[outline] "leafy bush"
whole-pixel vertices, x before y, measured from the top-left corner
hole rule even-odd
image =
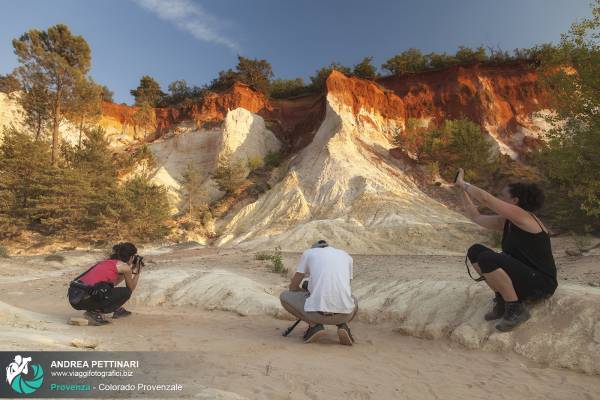
[[[288,80],[284,79],[276,79],[271,82],[271,94],[270,92],[272,98],[288,98],[297,96],[311,92],[311,88],[305,84],[303,78],[297,78]]]
[[[280,152],[276,152],[268,151],[267,155],[265,157],[264,161],[264,165],[269,168],[274,168],[280,165],[282,160],[282,156]]]
[[[284,265],[281,249],[278,245],[273,252],[263,251],[265,252],[259,252],[255,254],[255,259],[263,261],[271,261],[271,268],[272,272],[277,273],[284,274],[288,272],[288,269]]]
[[[254,171],[259,168],[263,167],[265,163],[261,158],[257,156],[258,157],[249,157],[247,163],[248,168],[250,171]]]

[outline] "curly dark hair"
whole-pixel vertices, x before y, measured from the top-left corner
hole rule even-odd
[[[121,243],[114,245],[112,249],[113,253],[110,257],[110,259],[114,259],[122,261],[126,263],[130,260],[131,256],[135,255],[137,253],[137,249],[135,245],[131,243],[127,242],[125,243]]]
[[[544,202],[544,193],[540,187],[535,183],[516,182],[508,184],[509,191],[512,197],[518,198],[518,206],[524,209],[524,210],[532,212],[540,209]]]

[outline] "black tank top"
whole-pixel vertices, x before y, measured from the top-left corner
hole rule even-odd
[[[531,233],[523,230],[516,225],[512,223],[507,219],[504,226],[502,241],[502,251],[520,261],[550,278],[554,285],[557,285],[557,274],[556,267],[552,252],[549,234],[545,232],[539,221],[531,214],[542,230],[540,233]]]

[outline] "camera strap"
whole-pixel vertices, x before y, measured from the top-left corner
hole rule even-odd
[[[486,279],[484,278],[486,277],[481,276],[478,278],[474,278],[472,274],[471,273],[468,263],[468,257],[466,254],[465,259],[465,264],[468,274],[472,280],[473,279],[476,282],[480,282]]]

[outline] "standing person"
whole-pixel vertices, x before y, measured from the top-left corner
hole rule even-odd
[[[552,296],[557,288],[557,273],[548,230],[533,212],[542,207],[544,196],[542,191],[535,183],[511,183],[503,189],[500,196],[496,197],[472,184],[464,181],[464,171],[460,168],[455,185],[460,188],[467,215],[472,221],[487,229],[502,231],[502,252],[498,253],[480,244],[475,244],[468,249],[467,256],[478,273],[484,277],[486,283],[495,294],[493,310],[485,315],[486,320],[500,320],[496,325],[496,329],[503,332],[509,331],[529,319],[530,315],[522,301],[540,299]],[[497,213],[494,215],[481,215],[471,199]]]
[[[103,325],[109,323],[102,314],[113,313],[112,318],[118,318],[128,316],[132,313],[122,307],[129,299],[136,287],[141,274],[142,258],[137,255],[137,248],[131,243],[121,243],[113,246],[113,253],[109,259],[98,262],[87,271],[71,282],[68,293],[69,302],[74,309],[85,310],[84,316],[94,325]],[[115,287],[123,281],[125,281],[125,287]]]
[[[337,333],[341,344],[352,345],[354,340],[347,323],[352,320],[357,311],[358,307],[356,300],[351,294],[350,283],[353,277],[353,259],[348,253],[328,245],[325,240],[319,240],[309,249],[305,251],[302,255],[296,271],[290,282],[289,289],[281,294],[280,299],[283,307],[295,317],[308,323],[309,327],[303,337],[305,343],[313,342],[326,333],[323,325],[337,325]],[[303,279],[307,274],[309,277],[307,291],[302,289],[301,284]]]

